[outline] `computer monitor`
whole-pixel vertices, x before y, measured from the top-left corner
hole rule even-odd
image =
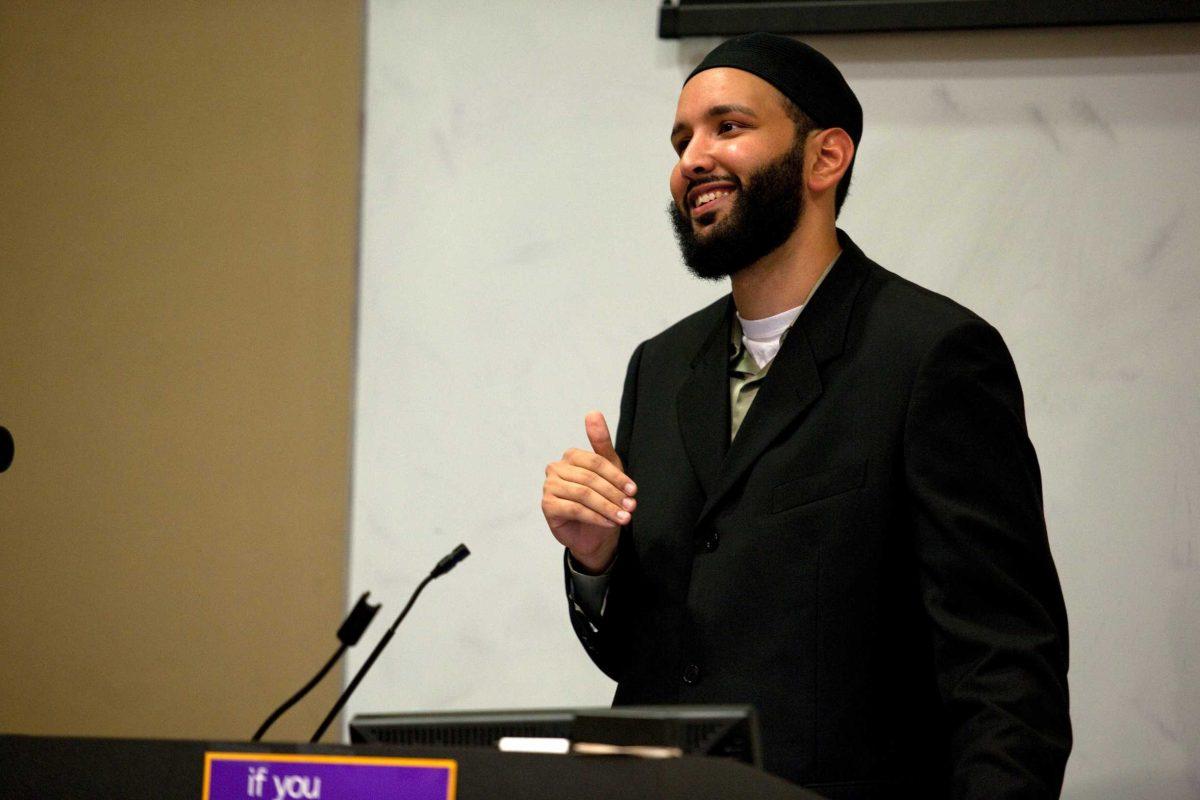
[[[349,726],[352,744],[375,743],[429,747],[498,747],[502,739],[565,741],[576,752],[649,752],[728,757],[761,768],[761,753],[757,716],[752,705],[682,705],[678,706],[628,706],[604,708],[502,710],[419,713],[364,714],[354,717]]]

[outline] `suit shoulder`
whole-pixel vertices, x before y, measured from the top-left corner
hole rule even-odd
[[[867,313],[880,319],[893,334],[898,334],[915,344],[928,344],[953,331],[966,327],[993,327],[975,312],[950,298],[894,273],[871,262],[869,278],[864,289]]]
[[[730,295],[726,295],[678,321],[645,341],[644,346],[649,349],[656,350],[664,348],[673,349],[681,346],[693,348],[711,335],[728,314],[731,301]]]

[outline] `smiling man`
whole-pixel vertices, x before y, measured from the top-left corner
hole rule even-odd
[[[836,67],[812,48],[784,37],[755,34],[724,42],[706,57],[683,85],[670,138],[679,160],[670,175],[670,213],[685,262],[700,278],[730,278],[732,293],[638,346],[629,364],[615,446],[599,412],[584,419],[590,449],[572,449],[547,467],[541,505],[552,534],[567,548],[566,581],[573,626],[593,661],[618,683],[614,703],[751,703],[759,710],[766,768],[833,798],[1046,798],[1058,796],[1072,736],[1068,714],[1066,614],[1045,531],[1038,463],[1025,426],[1022,394],[1013,363],[997,331],[968,310],[872,263],[835,224],[862,132],[862,107]]]

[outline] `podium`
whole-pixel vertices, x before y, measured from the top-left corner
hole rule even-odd
[[[819,796],[747,765],[722,758],[688,757],[649,760],[618,756],[549,755],[501,752],[484,748],[442,748],[369,745],[354,746],[173,740],[151,740],[0,735],[0,798],[5,800],[121,798],[125,800],[153,800],[201,797],[206,752],[388,757],[422,759],[453,759],[457,764],[457,800],[614,800],[626,798],[673,800],[728,800],[735,797],[762,800],[817,800]]]

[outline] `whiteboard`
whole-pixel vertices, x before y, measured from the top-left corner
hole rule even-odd
[[[561,557],[538,511],[543,467],[569,446],[585,446],[581,417],[592,407],[605,411],[614,427],[626,361],[637,343],[728,290],[688,277],[679,261],[666,216],[669,130],[680,83],[715,40],[659,41],[653,2],[411,2],[369,2],[351,540],[347,607],[365,589],[386,605],[381,618],[349,663],[354,670],[421,577],[460,540],[474,552],[454,573],[432,584],[350,705],[350,712],[605,705],[614,689],[575,643],[562,595]],[[1068,767],[1066,798],[1195,798],[1200,790],[1200,402],[1200,60],[1196,25],[1153,28],[821,37],[810,40],[839,64],[865,106],[865,131],[841,224],[872,259],[975,310],[1003,332],[1022,376],[1031,431],[1043,468],[1047,519],[1071,622],[1071,690],[1077,744]]]

